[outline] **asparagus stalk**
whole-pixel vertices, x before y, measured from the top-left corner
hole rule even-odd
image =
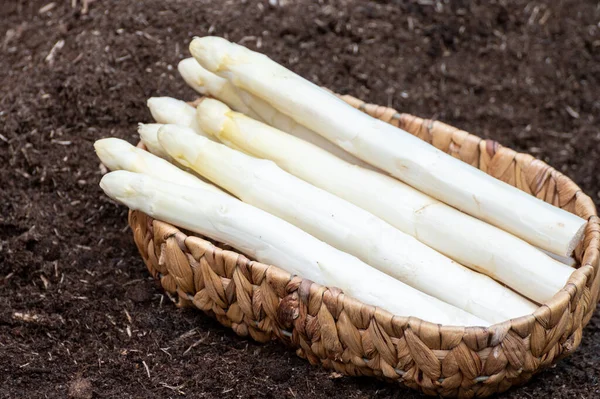
[[[285,132],[292,134],[301,139],[319,146],[346,161],[367,168],[377,170],[372,166],[340,148],[321,136],[299,124],[286,115],[279,112],[268,103],[244,90],[237,88],[227,80],[205,69],[192,57],[181,61],[178,66],[178,70],[188,85],[201,94],[213,97],[223,102],[236,111],[244,114],[256,120],[263,121]]]
[[[222,192],[218,188],[211,184],[202,181],[193,175],[182,170],[167,161],[156,156],[146,151],[136,147],[123,140],[116,138],[108,138],[98,140],[93,144],[97,155],[103,164],[112,171],[123,170],[144,174],[165,181],[169,181],[180,185],[204,189],[216,192]]]
[[[183,101],[168,97],[153,97],[147,100],[147,105],[155,121],[160,124],[175,124],[192,128],[198,134],[213,140],[215,139],[213,138],[203,132],[199,127],[196,120],[194,107]]]
[[[206,95],[219,99],[238,111],[243,113],[255,119],[260,120],[260,116],[249,107],[245,103],[239,96],[236,88],[225,79],[214,74],[201,67],[194,58],[188,58],[181,61],[178,65],[178,71],[186,83],[199,94]]]
[[[124,171],[106,174],[99,184],[108,196],[132,209],[141,211],[156,218],[190,230],[227,244],[264,263],[278,265],[287,271],[327,286],[337,286],[358,300],[387,310],[399,316],[414,316],[435,323],[470,326],[487,326],[489,323],[461,310],[420,292],[367,265],[356,258],[333,248],[295,227],[265,212],[237,200],[226,194],[200,188],[191,188],[155,179],[151,177]]]
[[[194,134],[192,130],[173,125],[165,125],[159,132],[159,140],[164,149],[177,161],[246,202],[291,223],[317,238],[336,248],[359,258],[364,262],[421,291],[491,322],[500,322],[535,312],[537,306],[514,292],[502,286],[488,277],[472,271],[447,258],[357,206],[309,184],[287,173],[270,161],[256,159],[223,145],[212,142]],[[198,108],[203,120],[200,125],[208,132],[220,128],[226,120],[218,109],[221,104],[214,100],[205,100]]]
[[[152,124],[144,124],[140,123],[138,126],[138,132],[142,141],[150,153],[167,161],[172,164],[176,164],[176,161],[168,155],[160,145],[158,141],[158,129],[164,125],[156,123]],[[204,178],[197,175],[192,171],[177,163],[178,168],[183,170],[189,174],[193,175],[198,179],[205,182]]]
[[[370,117],[347,104],[333,95],[297,75],[263,55],[217,37],[194,38],[190,46],[191,53],[203,67],[229,80],[232,84],[261,98],[283,113],[361,159],[389,173],[425,193],[476,217],[505,230],[543,249],[562,256],[569,256],[582,238],[586,221],[576,216],[544,202],[490,176],[444,153],[402,130]]]
[[[142,142],[150,152],[156,156],[164,159],[171,162],[170,156],[163,150],[158,141],[158,129],[163,125],[159,123],[145,124],[140,123],[138,126],[138,132],[140,136]]]
[[[565,285],[573,269],[554,260],[519,238],[446,205],[391,177],[352,165],[311,144],[233,111],[222,105],[213,107],[215,116],[200,117],[200,123],[207,133],[216,135],[219,140],[228,145],[232,145],[256,157],[271,160],[288,172],[315,186],[328,191],[372,213],[407,234],[460,263],[503,282],[518,292],[537,302],[542,303],[548,300]],[[197,108],[199,113],[213,103],[206,101]],[[220,125],[212,127],[210,122],[216,122]]]

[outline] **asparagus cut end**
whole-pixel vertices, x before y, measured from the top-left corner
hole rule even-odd
[[[579,244],[583,239],[584,236],[587,223],[588,222],[583,219],[582,218],[583,222],[581,226],[577,231],[574,236],[569,243],[567,250],[565,254],[559,254],[564,257],[568,257],[572,256],[573,253]]]

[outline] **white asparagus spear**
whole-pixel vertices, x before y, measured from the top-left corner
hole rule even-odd
[[[418,291],[369,266],[352,256],[337,250],[320,241],[285,221],[224,194],[202,189],[182,186],[126,171],[110,172],[101,179],[100,186],[108,196],[132,209],[141,211],[153,217],[193,231],[227,244],[264,263],[277,265],[292,274],[298,275],[323,285],[339,287],[347,294],[365,303],[380,307],[400,316],[414,316],[431,322],[451,325],[488,326],[488,322]]]
[[[93,144],[97,155],[105,166],[113,171],[122,170],[144,174],[165,181],[169,181],[176,184],[204,189],[217,192],[223,192],[213,185],[202,181],[197,177],[178,168],[169,162],[154,155],[146,151],[136,147],[125,141],[117,138],[106,138],[98,140]]]
[[[223,102],[236,111],[244,114],[256,120],[263,121],[287,133],[292,134],[301,139],[319,146],[346,161],[367,168],[375,170],[377,169],[361,160],[314,132],[297,123],[286,115],[279,112],[268,103],[244,90],[237,88],[226,79],[206,70],[192,57],[181,61],[178,66],[178,70],[188,85],[201,94],[213,97]]]
[[[254,158],[220,144],[215,143],[194,134],[192,130],[173,125],[165,125],[159,132],[159,140],[164,149],[180,163],[235,195],[243,201],[289,222],[338,249],[357,257],[366,263],[403,282],[423,292],[475,315],[495,323],[533,313],[537,309],[536,305],[484,275],[471,271],[398,230],[364,210],[338,197],[305,182],[282,170],[272,162]],[[223,116],[211,111],[209,106],[217,100],[206,100],[198,107],[207,122],[200,125],[208,131],[223,128],[219,123],[227,120]]]
[[[158,141],[158,129],[163,125],[159,123],[152,123],[148,124],[138,123],[138,132],[140,136],[142,142],[151,153],[170,162],[171,162],[170,156],[163,150]]]
[[[195,108],[183,101],[169,97],[153,97],[147,100],[147,105],[155,121],[160,124],[175,124],[191,128],[195,130],[197,134],[207,137],[212,140],[215,139],[202,131],[198,126],[195,115]]]
[[[279,111],[365,161],[386,171],[414,187],[446,203],[522,238],[532,244],[562,256],[569,256],[582,238],[586,221],[576,216],[544,202],[488,175],[481,171],[456,159],[402,130],[360,112],[328,92],[295,74],[261,54],[257,53],[218,37],[194,38],[190,46],[191,53],[203,67],[226,78],[235,85],[266,101]]]
[[[311,144],[221,106],[213,112],[221,114],[200,122],[208,134],[215,134],[219,140],[226,144],[241,148],[248,154],[276,162],[281,168],[313,185],[330,192],[368,211],[429,246],[462,264],[499,280],[536,302],[542,303],[548,300],[565,285],[573,269],[557,262],[524,241],[502,230],[452,208],[391,177],[352,165]],[[223,128],[210,127],[210,121],[219,121]],[[198,107],[199,112],[210,104],[207,100]]]
[[[194,58],[188,58],[179,62],[178,67],[178,71],[186,83],[193,89],[200,94],[207,95],[217,98],[226,103],[231,107],[255,119],[260,120],[260,117],[248,106],[242,100],[238,94],[236,88],[225,79],[202,68]]]

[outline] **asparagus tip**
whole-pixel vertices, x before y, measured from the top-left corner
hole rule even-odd
[[[228,114],[232,110],[226,105],[218,100],[207,98],[198,105],[196,112],[197,112],[197,119],[201,128],[210,134],[218,137],[223,130],[224,126],[228,118]]]
[[[137,130],[141,137],[150,133],[154,133],[156,135],[159,129],[162,125],[163,124],[157,123],[138,123],[138,128]]]
[[[228,47],[232,45],[232,43],[223,38],[211,36],[199,38],[199,37],[194,38],[190,44],[190,51],[199,64],[210,71],[215,72],[219,71],[221,65],[226,59]]]
[[[126,141],[118,138],[106,138],[95,141],[94,148],[98,157],[101,161],[108,169],[113,170],[126,169],[130,167],[131,159],[126,155],[136,148]]]
[[[154,143],[158,141],[157,140],[158,131],[162,125],[157,123],[148,123],[150,124],[139,123],[137,131],[141,139],[146,145],[150,142]]]
[[[164,124],[158,130],[158,141],[161,147],[167,152],[170,157],[174,158],[177,162],[186,167],[190,167],[194,159],[192,155],[194,151],[190,147],[190,143],[198,143],[202,140],[209,140],[195,133],[194,129],[172,124]]]
[[[126,199],[134,193],[132,186],[134,180],[143,178],[143,176],[139,174],[122,170],[110,172],[103,176],[99,184],[102,190],[111,198],[119,202],[124,203]]]
[[[202,79],[203,69],[194,58],[188,58],[179,62],[178,67],[177,67],[180,75],[189,86],[197,92],[203,95],[206,95],[206,88],[204,87],[204,83]]]
[[[194,107],[183,101],[169,97],[152,97],[147,100],[147,105],[155,121],[159,123],[178,123],[184,125],[189,125],[194,118]]]

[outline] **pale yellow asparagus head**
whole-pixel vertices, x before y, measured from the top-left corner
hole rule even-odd
[[[111,170],[129,169],[128,170],[136,169],[138,160],[135,154],[136,148],[132,145],[124,140],[116,138],[107,138],[98,140],[93,144],[97,155],[104,165]]]
[[[153,154],[162,158],[167,158],[168,156],[164,149],[160,145],[158,141],[158,131],[162,124],[154,123],[146,124],[140,123],[138,126],[138,132],[142,141],[148,150]]]
[[[158,140],[162,148],[174,159],[180,164],[191,169],[197,160],[198,152],[189,144],[200,145],[210,140],[205,137],[198,135],[193,129],[177,125],[169,124],[161,126],[158,132]]]
[[[227,105],[217,100],[206,98],[196,108],[197,121],[204,131],[220,139],[221,134],[224,132],[226,123],[229,121],[229,114],[233,112]]]
[[[133,196],[138,194],[139,190],[135,187],[143,184],[147,177],[138,173],[131,172],[123,170],[119,170],[108,173],[104,175],[100,182],[100,186],[107,195],[114,200],[124,204],[129,205],[127,200]]]
[[[147,100],[147,105],[152,115],[156,122],[161,124],[174,123],[180,124],[186,126],[190,126],[194,121],[195,116],[194,107],[183,101],[168,97],[153,97]]]
[[[180,74],[186,83],[193,89],[197,92],[205,96],[207,93],[204,80],[202,78],[204,73],[210,73],[203,68],[202,68],[194,58],[188,58],[179,62],[178,66],[178,70]]]
[[[199,63],[205,68],[212,72],[218,72],[221,68],[222,63],[226,60],[227,56],[228,50],[233,44],[227,40],[219,37],[211,36],[199,38],[198,37],[194,38],[190,44],[190,52]]]
[[[219,96],[228,84],[227,80],[211,72],[204,68],[193,58],[189,58],[181,61],[178,66],[178,69],[181,75],[189,86],[202,95],[209,95],[215,97],[219,97]]]

